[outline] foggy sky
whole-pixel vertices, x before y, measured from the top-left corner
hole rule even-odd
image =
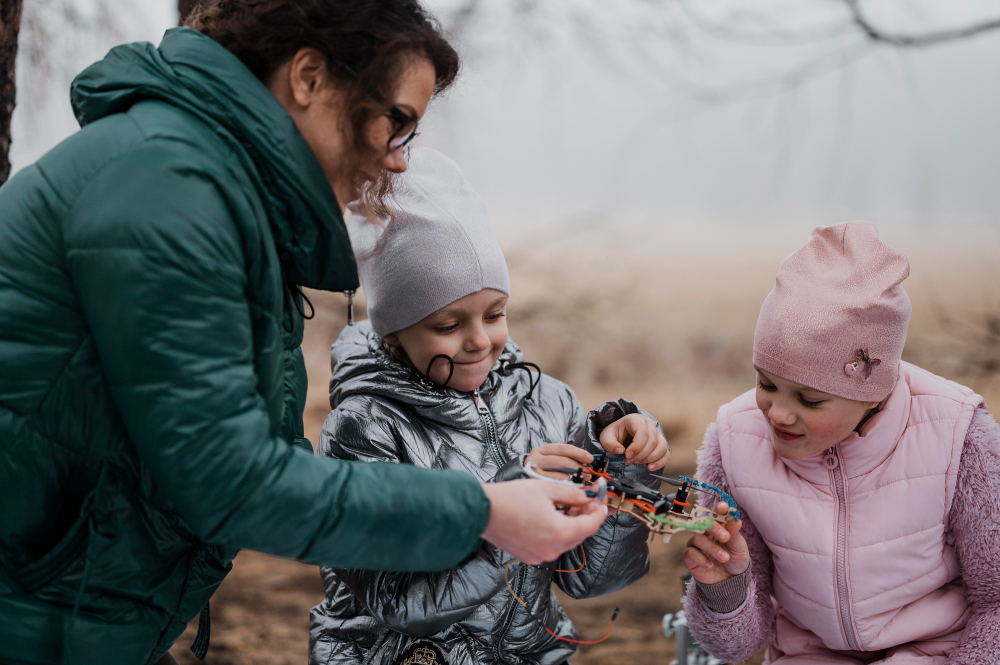
[[[830,53],[856,54],[860,40],[847,38],[799,47],[749,46],[708,34],[669,1],[657,17],[627,16],[621,8],[634,3],[549,0],[548,14],[519,22],[506,1],[486,0],[484,12],[463,33],[464,72],[457,86],[433,106],[422,126],[422,141],[455,157],[486,201],[494,218],[508,224],[550,224],[578,215],[598,216],[619,223],[731,225],[788,224],[805,228],[859,217],[903,228],[945,230],[956,226],[1000,228],[1000,31],[954,44],[911,51],[872,47],[853,63],[775,95],[752,89],[723,103],[703,98],[775,76]],[[68,80],[119,40],[96,34],[55,55],[64,61],[46,76],[25,58],[18,68],[18,85],[24,97],[14,114],[12,157],[14,170],[30,163],[76,128],[68,103]],[[984,0],[945,3],[899,1],[897,11],[883,1],[872,16],[894,30],[916,32],[990,16],[995,3]],[[142,0],[118,27],[122,41],[157,40],[174,21],[175,1]],[[818,0],[792,17],[785,2],[770,2],[790,26],[825,25],[837,19],[835,3]],[[736,2],[691,2],[703,20],[746,31],[731,15]],[[589,13],[601,25],[598,38],[575,26]],[[455,1],[435,0],[429,5],[444,14]]]

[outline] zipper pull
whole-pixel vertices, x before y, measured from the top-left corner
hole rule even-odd
[[[473,396],[474,402],[478,412],[481,414],[488,414],[489,412],[487,407],[484,402],[480,398],[479,394],[479,390],[477,387],[473,392]]]
[[[347,307],[347,326],[354,326],[354,313],[353,298],[357,291],[353,289],[348,290],[344,291],[344,293],[348,300]]]

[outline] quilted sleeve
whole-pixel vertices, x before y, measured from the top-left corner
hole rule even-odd
[[[193,146],[151,141],[106,165],[87,185],[69,213],[65,234],[67,265],[117,409],[142,462],[196,535],[205,542],[243,547],[313,563],[388,569],[441,569],[456,565],[477,549],[489,515],[489,502],[479,484],[465,474],[428,471],[395,465],[355,464],[316,457],[276,435],[256,376],[244,254],[230,205],[241,193],[224,171],[214,169]]]

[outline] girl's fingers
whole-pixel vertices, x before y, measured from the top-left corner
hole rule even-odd
[[[713,568],[714,564],[698,549],[690,546],[685,549],[683,556],[683,561],[685,566],[688,570],[693,572],[700,568]]]
[[[626,457],[629,462],[636,463],[644,462],[652,446],[648,430],[644,427],[641,427],[633,434],[632,441],[629,445],[626,451]]]
[[[627,426],[627,417],[616,421],[604,429],[600,436],[599,442],[604,450],[612,454],[624,454],[626,451],[625,444],[630,438]]]
[[[690,539],[689,543],[689,547],[696,547],[712,559],[725,563],[730,559],[729,553],[721,546],[716,542],[704,534],[697,534]]]
[[[721,543],[727,543],[731,538],[731,534],[726,528],[718,524],[716,524],[711,527],[707,533],[710,533],[713,538]]]
[[[560,443],[552,443],[537,447],[535,450],[540,454],[546,456],[559,456],[572,459],[580,465],[588,464],[593,461],[593,456],[585,450],[579,447],[570,444]]]
[[[655,444],[654,449],[646,461],[651,462],[649,466],[649,471],[654,471],[664,466],[669,458],[669,446],[664,436],[657,430],[653,433]]]

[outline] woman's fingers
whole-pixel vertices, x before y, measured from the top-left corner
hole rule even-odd
[[[606,515],[604,508],[579,489],[537,480],[517,480],[508,482],[483,484],[483,488],[490,502],[490,517],[483,538],[515,557],[531,565],[553,560],[563,553],[575,547],[598,530],[603,523]],[[572,517],[560,512],[567,506],[579,508]]]

